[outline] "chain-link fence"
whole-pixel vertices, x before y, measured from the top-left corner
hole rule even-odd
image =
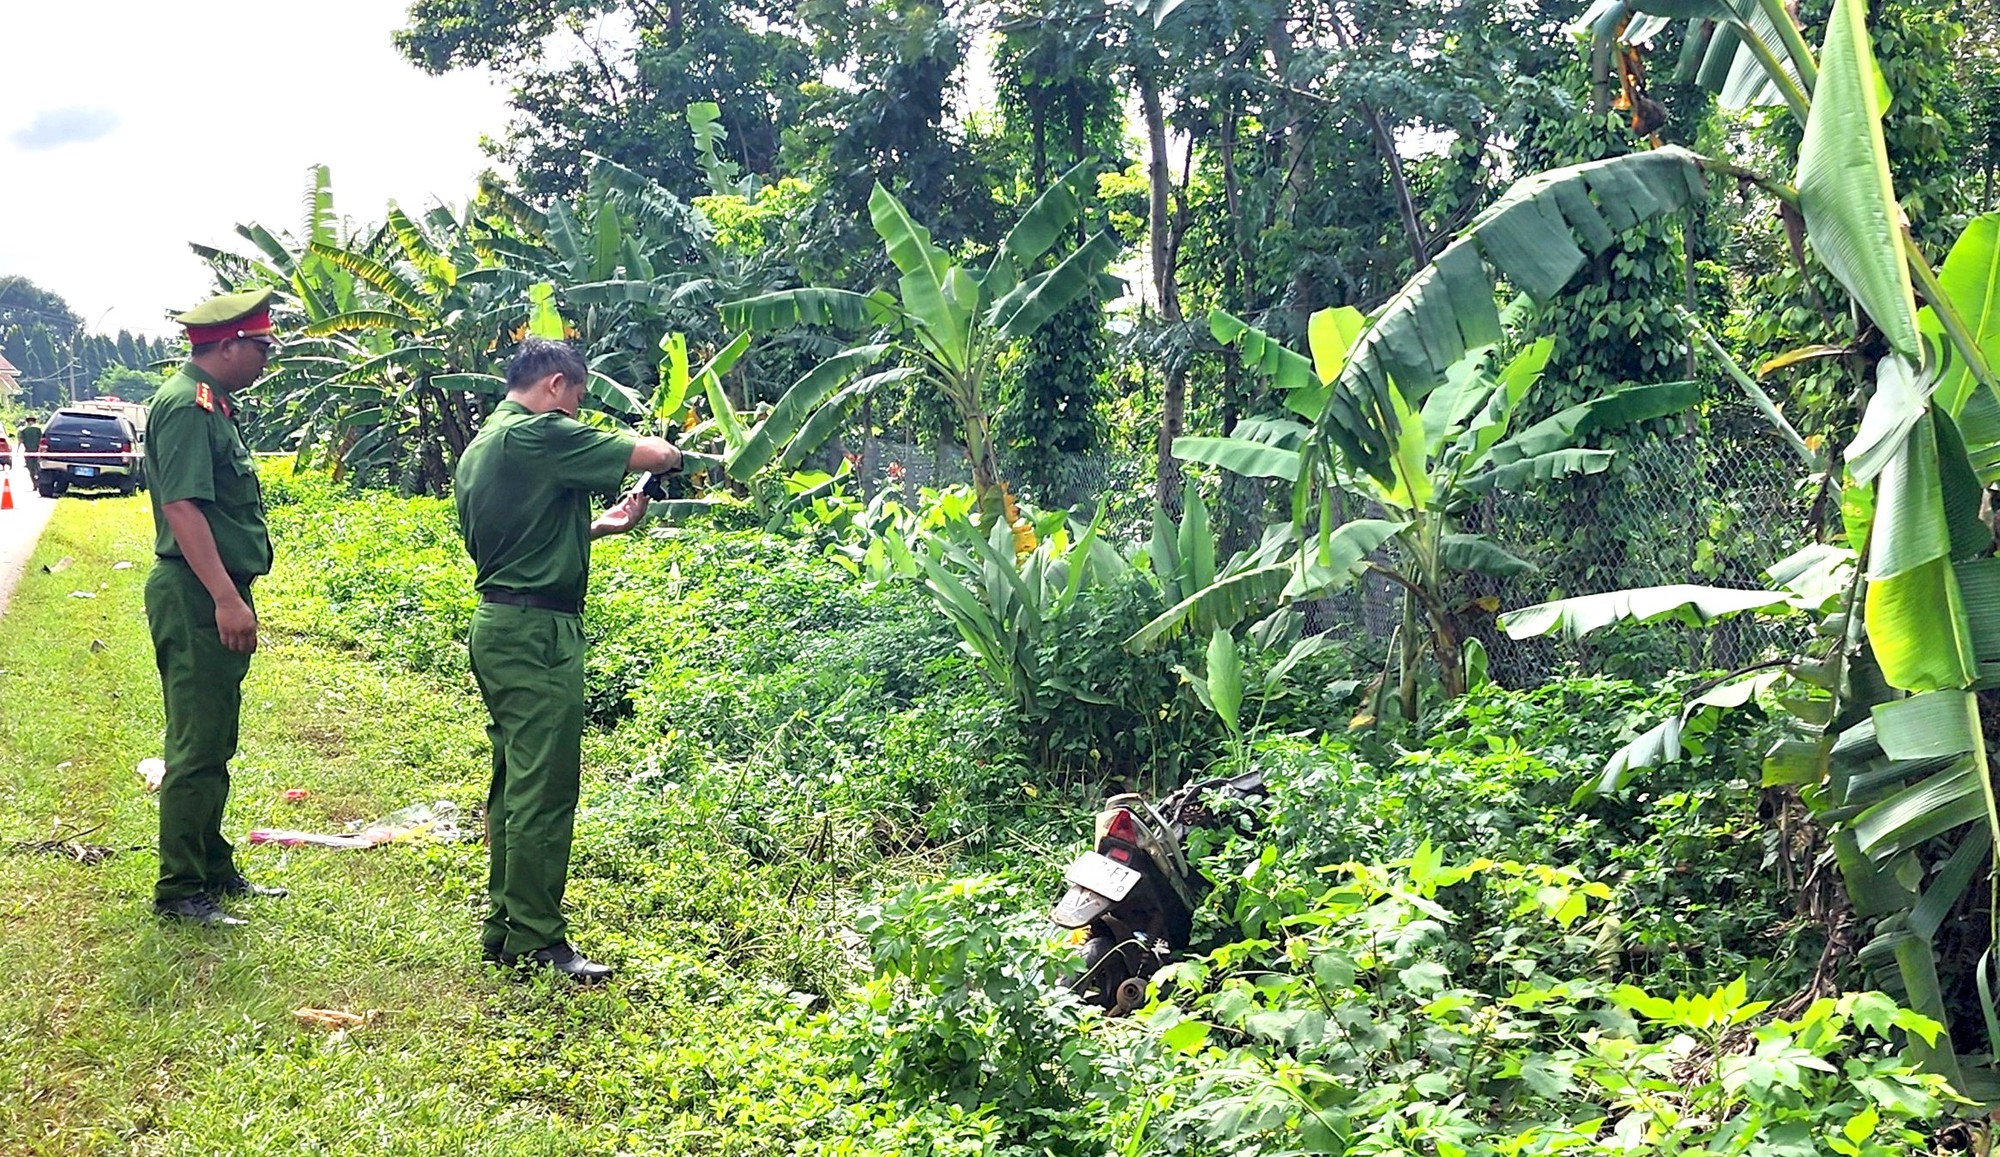
[[[1451,603],[1463,631],[1486,645],[1493,676],[1512,686],[1531,686],[1572,668],[1654,678],[1670,670],[1732,669],[1806,642],[1806,625],[1744,616],[1703,628],[1672,624],[1608,628],[1578,642],[1555,639],[1511,640],[1498,627],[1495,613],[1557,598],[1676,583],[1745,588],[1765,587],[1762,570],[1813,539],[1816,524],[1828,517],[1802,466],[1760,416],[1745,407],[1711,407],[1698,430],[1641,439],[1622,448],[1607,471],[1548,482],[1532,492],[1491,495],[1464,516],[1462,529],[1487,536],[1538,569],[1506,580],[1466,575]],[[1148,504],[1137,455],[1107,453],[1064,460],[1048,478],[1002,458],[1003,473],[1042,508],[1094,509],[1103,502],[1125,503],[1135,527]],[[960,447],[870,438],[861,443],[853,466],[866,493],[897,487],[914,504],[920,488],[968,482],[970,469]],[[1310,632],[1351,635],[1361,646],[1382,650],[1400,623],[1401,589],[1376,575],[1347,591],[1302,606]],[[1290,515],[1290,486],[1222,475],[1210,502],[1223,552],[1254,544],[1265,527]],[[1346,518],[1380,515],[1350,498]]]
[[[1606,473],[1562,479],[1531,494],[1490,498],[1467,521],[1467,529],[1481,531],[1539,567],[1538,573],[1486,584],[1477,593],[1494,595],[1505,610],[1553,599],[1640,587],[1684,583],[1751,589],[1768,587],[1763,570],[1813,540],[1824,511],[1805,468],[1761,417],[1748,409],[1719,408],[1708,413],[1705,430],[1646,440],[1622,450]],[[1487,645],[1494,673],[1513,686],[1531,685],[1573,666],[1645,677],[1671,670],[1733,669],[1806,643],[1808,624],[1745,615],[1704,627],[1670,624],[1610,628],[1576,643],[1558,639],[1510,640],[1489,619],[1475,634]]]

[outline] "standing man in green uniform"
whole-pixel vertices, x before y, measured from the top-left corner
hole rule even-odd
[[[568,344],[530,337],[509,364],[506,396],[463,453],[455,475],[456,506],[481,599],[468,637],[471,665],[489,714],[493,775],[487,803],[490,910],[482,929],[484,956],[490,962],[547,967],[585,984],[606,981],[613,970],[592,962],[570,945],[561,911],[579,792],[581,739],[584,723],[584,640],[581,621],[592,539],[637,528],[648,509],[644,494],[629,495],[592,520],[592,496],[616,492],[629,470],[668,471],[680,468],[680,452],[664,440],[601,430],[575,420],[587,383],[587,368]]]
[[[29,477],[29,484],[34,485],[37,481],[38,469],[36,455],[43,429],[38,418],[30,415],[17,429],[20,456],[23,468]]]
[[[267,288],[218,296],[175,319],[186,327],[193,356],[152,397],[149,426],[148,467],[156,532],[156,562],[146,579],[145,602],[165,702],[165,774],[160,787],[159,873],[153,907],[160,916],[212,927],[245,924],[222,910],[221,897],[282,896],[285,890],[254,885],[240,874],[220,829],[229,787],[228,763],[237,751],[241,687],[258,637],[250,584],[271,569],[272,553],[255,466],[236,424],[233,397],[261,376],[275,351]]]

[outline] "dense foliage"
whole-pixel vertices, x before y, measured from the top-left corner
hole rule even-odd
[[[1269,778],[1272,795],[1192,848],[1215,887],[1197,918],[1197,948],[1136,1017],[1112,1022],[1060,988],[1070,952],[1043,916],[1065,856],[1086,835],[1091,789],[1045,764],[1046,744],[1017,704],[989,691],[917,585],[889,580],[864,587],[811,540],[695,525],[600,543],[592,575],[591,776],[576,869],[595,935],[630,954],[706,954],[687,991],[789,994],[791,1012],[759,1013],[728,1038],[698,1032],[671,1055],[642,1038],[563,1062],[605,1081],[631,1151],[753,1152],[781,1142],[806,1153],[1626,1152],[1651,1145],[1889,1154],[1916,1151],[1952,1095],[1896,1058],[1895,1042],[1932,1028],[1882,995],[1841,995],[1821,963],[1823,927],[1798,918],[1772,879],[1811,868],[1764,820],[1748,717],[1728,720],[1693,759],[1659,774],[1641,796],[1575,807],[1574,787],[1673,694],[1587,677],[1519,693],[1486,685],[1450,705],[1422,739],[1343,733],[1309,695],[1268,714],[1281,727],[1240,754],[1195,730],[1176,740],[1190,770],[1246,758]],[[468,579],[448,503],[349,496],[323,476],[279,471],[266,477],[283,557],[263,600],[275,619],[462,686]],[[1058,646],[1085,666],[1123,654],[1114,638],[1079,636]],[[1199,711],[1189,688],[1168,682],[1144,692],[1175,711]],[[543,1076],[508,1076],[516,1096],[544,1096]]]

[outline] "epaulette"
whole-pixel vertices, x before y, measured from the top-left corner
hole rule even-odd
[[[195,392],[194,403],[207,411],[213,412],[215,407],[213,395],[210,386],[205,383],[199,383]]]

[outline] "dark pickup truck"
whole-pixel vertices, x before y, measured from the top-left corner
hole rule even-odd
[[[116,413],[65,407],[54,412],[45,426],[37,453],[37,484],[42,497],[57,497],[72,487],[105,487],[129,496],[145,484],[143,443],[130,420]]]

